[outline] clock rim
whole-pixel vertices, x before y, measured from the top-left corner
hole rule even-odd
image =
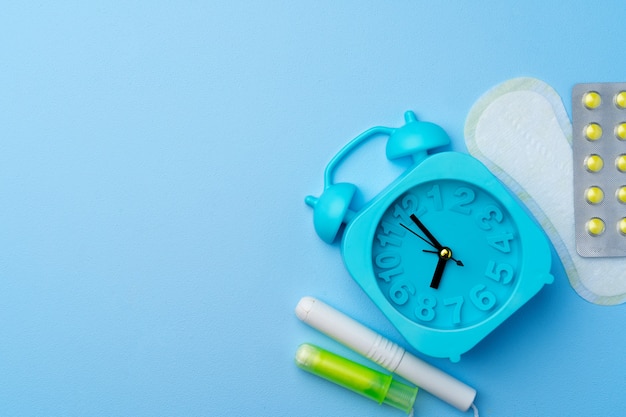
[[[473,187],[490,196],[490,198],[499,203],[501,201],[482,185],[462,179],[446,178],[441,179],[422,181],[411,187],[404,189],[397,197],[393,199],[387,204],[376,222],[376,226],[370,230],[371,235],[368,238],[368,242],[374,242],[379,225],[388,209],[402,197],[413,189],[427,184],[447,182],[456,182],[466,184]],[[514,296],[520,281],[517,278],[511,287],[505,300],[494,310],[487,312],[484,317],[467,325],[461,325],[451,328],[444,328],[435,326],[431,326],[428,322],[422,322],[412,319],[399,311],[399,313],[417,326],[422,326],[429,329],[435,329],[443,331],[452,331],[465,329],[480,325],[483,321],[490,320],[493,315],[497,314],[499,310],[504,309]],[[520,272],[523,265],[523,248],[518,248],[519,253],[517,257],[517,262],[515,266],[516,273]],[[370,261],[369,265],[371,269],[370,273],[375,277],[376,273],[371,261],[373,257],[373,243],[371,243],[367,252],[367,257]],[[515,231],[519,234],[519,228],[516,219],[508,211],[508,207],[505,206],[504,209],[511,218],[511,222],[514,223]],[[388,299],[380,287],[380,282],[376,280],[377,286],[383,298]],[[395,308],[392,302],[389,303]],[[520,239],[519,235],[516,240]]]
[[[434,357],[447,357],[454,361],[477,344],[539,292],[544,285],[552,282],[550,244],[545,234],[531,216],[506,188],[481,162],[466,154],[450,151],[432,155],[415,165],[390,184],[362,208],[347,225],[342,238],[341,250],[345,265],[353,278],[408,342],[418,351]],[[457,329],[440,329],[424,326],[408,319],[394,308],[379,289],[371,262],[372,240],[381,217],[387,209],[399,196],[415,186],[433,180],[457,180],[475,184],[485,190],[504,206],[516,223],[519,232],[522,254],[517,286],[505,304],[479,323]]]

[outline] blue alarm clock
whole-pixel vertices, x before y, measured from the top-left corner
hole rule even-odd
[[[349,273],[409,343],[420,352],[435,357],[448,358],[455,362],[534,296],[546,284],[552,283],[550,245],[543,231],[509,192],[481,162],[467,154],[449,151],[429,154],[431,150],[451,143],[448,134],[438,125],[418,120],[412,111],[405,112],[405,124],[399,128],[375,127],[363,132],[339,151],[326,167],[324,191],[319,198],[308,196],[305,201],[314,208],[314,228],[322,240],[331,244],[344,228],[341,248],[344,261]],[[386,151],[389,160],[410,156],[414,161],[411,167],[358,211],[350,207],[357,187],[351,183],[333,183],[334,168],[362,142],[380,135],[388,136]]]

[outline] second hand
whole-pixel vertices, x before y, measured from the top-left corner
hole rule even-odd
[[[425,242],[429,245],[436,249],[437,249],[435,245],[431,242],[417,233],[413,230],[402,223],[400,223],[401,226]],[[435,252],[433,253],[437,253],[439,252]]]

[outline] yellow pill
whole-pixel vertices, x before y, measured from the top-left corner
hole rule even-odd
[[[618,170],[622,172],[626,172],[626,154],[621,154],[616,160],[616,166]]]
[[[604,193],[603,191],[600,187],[594,186],[588,188],[585,192],[585,197],[587,201],[591,204],[598,204],[602,202],[604,198]]]
[[[615,102],[616,106],[623,109],[624,108],[626,108],[626,91],[620,91],[615,97]]]
[[[626,218],[622,218],[618,223],[618,230],[619,230],[621,234],[626,235]]]
[[[626,204],[626,186],[622,186],[617,190],[616,195],[617,200],[621,203]]]
[[[602,100],[600,94],[594,91],[589,92],[584,94],[582,99],[584,106],[588,108],[589,109],[594,109],[600,106]]]
[[[616,126],[615,129],[615,134],[618,139],[622,140],[626,140],[626,121],[625,123],[621,123]]]
[[[599,124],[595,123],[589,123],[585,128],[585,137],[589,140],[593,140],[593,141],[597,140],[601,138],[603,132],[602,128]]]
[[[592,154],[585,159],[585,166],[588,171],[593,172],[599,172],[603,167],[603,160],[599,155],[593,154]]]
[[[602,234],[605,230],[605,224],[603,220],[599,218],[596,217],[589,220],[586,225],[586,228],[589,234],[593,236],[598,236]]]

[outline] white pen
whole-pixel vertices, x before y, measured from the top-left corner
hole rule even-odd
[[[386,369],[402,377],[435,396],[462,411],[467,411],[471,407],[477,412],[473,403],[476,395],[476,390],[409,353],[399,346],[356,321],[313,297],[302,297],[295,310],[297,317],[304,322],[376,363]]]

